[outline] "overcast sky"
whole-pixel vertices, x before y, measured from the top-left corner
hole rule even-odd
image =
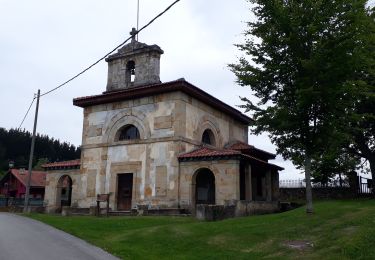
[[[132,27],[136,27],[136,12],[137,0],[108,1],[90,0],[71,1],[21,0],[0,0],[0,75],[1,79],[0,126],[8,129],[18,127],[35,93],[39,87],[42,93],[57,86],[105,54],[127,38]],[[239,96],[251,97],[249,89],[236,86],[234,74],[228,70],[227,64],[234,62],[240,54],[233,44],[244,42],[243,32],[246,27],[245,22],[254,18],[250,11],[249,3],[244,0],[181,0],[168,12],[139,34],[139,41],[149,44],[158,44],[164,51],[161,60],[161,81],[165,82],[183,77],[191,83],[234,107],[240,104]],[[105,92],[107,76],[107,63],[103,61],[86,73],[63,88],[41,98],[37,132],[77,145],[81,145],[83,110],[72,105],[72,98],[97,94]],[[140,0],[140,28],[174,0]],[[287,169],[280,174],[280,179],[303,178],[291,164],[279,157],[273,162]],[[267,135],[259,136],[250,135],[249,143],[271,152],[275,152],[275,147],[271,144]],[[22,126],[31,132],[35,108],[35,105]]]

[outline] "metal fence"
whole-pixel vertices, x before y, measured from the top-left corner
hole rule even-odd
[[[26,199],[22,198],[21,198],[4,197],[0,198],[0,207],[13,206],[24,206],[24,200]],[[32,206],[42,206],[44,205],[44,201],[43,199],[31,198],[29,200],[29,205]]]
[[[8,205],[8,198],[6,198],[2,197],[1,199],[0,197],[0,207],[4,207]]]
[[[358,193],[361,194],[368,194],[373,192],[373,188],[374,188],[373,184],[373,180],[371,179],[360,176],[358,176]]]
[[[304,188],[306,187],[306,183],[304,179],[295,179],[293,180],[280,180],[279,183],[279,187],[282,188]],[[345,180],[342,180],[340,184],[340,180],[336,179],[333,180],[326,184],[318,183],[311,183],[312,187],[320,188],[321,187],[350,187],[349,183]]]
[[[357,189],[357,193],[360,194],[370,194],[375,191],[374,190],[374,183],[372,179],[366,178],[361,176],[357,176],[356,183],[352,183],[353,186],[354,184],[354,190]],[[349,188],[350,186],[349,182],[346,180],[342,180],[336,179],[332,179],[329,183],[325,184],[317,183],[312,183],[312,187],[315,188],[332,187],[334,188],[345,187]],[[279,187],[282,188],[304,188],[306,187],[306,183],[304,179],[294,179],[292,180],[280,180],[279,183]]]
[[[304,180],[302,179],[296,179],[292,180],[280,180],[279,183],[279,187],[282,188],[302,188],[306,186],[306,184]]]

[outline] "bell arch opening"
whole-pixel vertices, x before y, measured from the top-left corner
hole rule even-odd
[[[127,62],[126,67],[126,83],[133,83],[135,79],[135,62],[132,60],[131,60]]]

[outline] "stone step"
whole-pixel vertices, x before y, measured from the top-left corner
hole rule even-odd
[[[170,214],[165,216],[179,217],[190,217],[193,215],[191,214]]]
[[[149,210],[145,215],[152,216],[181,216],[188,217],[192,215],[188,213],[184,213],[180,211],[174,210],[176,209],[168,210],[164,210],[166,209],[161,210],[151,209],[153,210]],[[132,211],[110,211],[109,214],[111,216],[136,216],[137,214],[136,212]]]
[[[175,208],[162,208],[158,209],[148,209],[147,211],[147,215],[153,215],[170,216],[176,216],[191,215],[185,209]]]
[[[135,215],[130,211],[109,211],[109,215],[112,216],[130,216]]]
[[[92,216],[90,214],[86,213],[75,212],[71,212],[70,215],[73,216]]]

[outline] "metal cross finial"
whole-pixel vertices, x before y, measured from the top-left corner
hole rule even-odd
[[[130,31],[130,35],[132,36],[132,42],[136,41],[135,40],[136,34],[137,36],[137,31],[133,26],[131,33]]]

